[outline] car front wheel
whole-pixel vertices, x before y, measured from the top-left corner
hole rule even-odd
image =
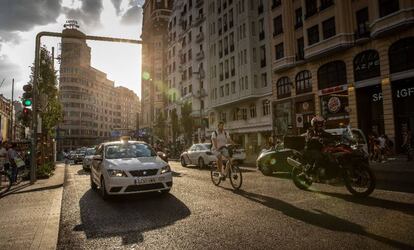
[[[200,157],[198,161],[198,165],[200,169],[202,169],[206,166],[205,165],[204,161],[202,157]]]
[[[187,165],[185,161],[184,156],[182,156],[181,159],[181,165],[184,167],[188,166]]]
[[[103,200],[107,200],[109,197],[109,195],[106,190],[105,186],[105,182],[103,177],[101,177],[101,184],[100,188],[101,194]]]

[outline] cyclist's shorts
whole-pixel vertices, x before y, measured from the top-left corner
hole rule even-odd
[[[229,153],[227,148],[222,148],[218,150],[215,150],[217,149],[212,150],[212,153],[217,156],[221,155],[227,158],[229,157]]]

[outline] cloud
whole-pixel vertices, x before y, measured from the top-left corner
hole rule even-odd
[[[134,25],[142,23],[142,10],[141,8],[137,6],[132,6],[134,7],[129,8],[122,17],[121,22],[122,24],[129,25]]]
[[[0,30],[0,43],[5,42],[9,42],[14,44],[18,44],[20,42],[21,38],[18,32],[12,32]]]
[[[29,0],[31,1],[23,0],[2,0],[0,4],[0,30],[7,31],[26,31],[31,30],[34,26],[41,25],[46,25],[50,23],[54,23],[60,14],[61,12],[61,0]]]
[[[67,18],[74,19],[80,22],[81,26],[87,26],[84,28],[93,27],[98,27],[101,25],[100,20],[100,16],[103,9],[103,7],[102,0],[82,0],[82,4],[80,8],[75,9],[71,8],[63,7],[63,12],[66,14]]]
[[[121,12],[121,6],[122,0],[111,0],[111,1],[114,6],[116,10],[116,14],[119,16]]]

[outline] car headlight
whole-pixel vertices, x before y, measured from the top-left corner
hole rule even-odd
[[[108,169],[107,171],[109,176],[112,177],[127,177],[126,173],[124,171],[120,170],[112,169]]]
[[[171,169],[169,165],[167,165],[161,168],[161,174],[167,173],[171,171]]]

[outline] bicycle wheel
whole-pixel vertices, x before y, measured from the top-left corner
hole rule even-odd
[[[211,179],[214,185],[218,186],[221,182],[220,174],[218,170],[217,172],[217,168],[216,163],[212,163],[214,164],[211,164],[210,175],[211,173]]]
[[[230,168],[230,180],[232,187],[236,190],[240,189],[240,188],[242,184],[242,173],[239,167],[237,166],[231,165]]]
[[[2,195],[8,191],[10,189],[11,185],[11,179],[9,175],[5,172],[4,171],[0,171],[0,195]]]

